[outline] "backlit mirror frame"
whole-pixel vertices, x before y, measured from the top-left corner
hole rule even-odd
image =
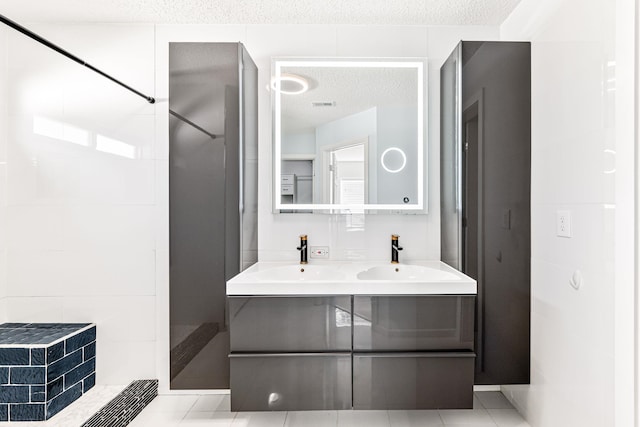
[[[273,133],[273,167],[272,192],[274,212],[298,212],[321,211],[325,213],[355,213],[360,212],[383,211],[410,213],[427,213],[426,202],[427,195],[425,181],[427,158],[426,142],[427,128],[426,124],[427,110],[427,58],[276,58],[272,58],[272,77],[269,84],[269,88],[272,95]],[[279,190],[281,184],[282,164],[282,123],[281,108],[283,95],[280,90],[281,77],[288,73],[282,69],[286,67],[330,67],[359,68],[366,67],[389,68],[413,68],[417,74],[417,153],[418,157],[417,172],[417,202],[409,204],[297,204],[282,203]]]

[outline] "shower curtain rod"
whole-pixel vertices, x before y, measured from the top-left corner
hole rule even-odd
[[[200,126],[191,121],[185,117],[179,114],[173,110],[169,109],[169,114],[170,114],[182,121],[193,127],[213,139],[219,138],[220,136],[209,132]]]
[[[0,14],[0,22],[1,22],[25,35],[76,62],[86,67],[132,92],[141,97],[146,99],[149,103],[154,104],[155,102],[155,98],[145,95],[93,66],[88,63],[40,36],[8,18]]]

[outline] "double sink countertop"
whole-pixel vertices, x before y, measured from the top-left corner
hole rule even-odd
[[[265,296],[290,295],[428,295],[477,294],[476,281],[440,261],[415,261],[408,264],[394,264],[381,262],[315,261],[309,264],[301,264],[289,262],[259,262],[227,281],[227,295],[234,296],[261,295]]]

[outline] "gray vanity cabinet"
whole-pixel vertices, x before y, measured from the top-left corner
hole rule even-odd
[[[231,352],[306,352],[351,351],[351,296],[311,296],[309,297],[237,297],[229,298],[229,310],[231,326]]]
[[[265,354],[230,354],[231,378],[231,411],[238,411],[334,410],[352,409],[352,387],[351,352],[344,353],[287,353]]]
[[[353,371],[353,409],[457,409],[473,407],[473,384],[475,355],[473,351],[475,295],[447,295],[395,296],[354,296]]]
[[[460,409],[473,407],[473,380],[475,355],[471,352],[426,352],[390,353],[353,353],[353,408],[358,410],[379,409]]]
[[[277,296],[229,297],[229,309],[231,340],[231,407],[232,411],[375,409],[406,409],[473,408],[474,346],[473,348],[475,295],[341,296]]]
[[[231,410],[236,411],[291,410],[330,410],[350,409],[352,404],[351,323],[351,296],[326,296],[284,297],[258,296],[252,297],[229,297],[229,306],[231,345],[230,363],[231,371]]]
[[[353,347],[354,351],[420,351],[473,350],[474,330],[474,311],[475,297],[471,295],[431,295],[427,296],[354,296],[354,320]]]

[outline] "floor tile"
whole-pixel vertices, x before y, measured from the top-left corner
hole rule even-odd
[[[337,426],[337,417],[338,419],[337,411],[289,411],[286,416],[285,427],[333,427]]]
[[[471,422],[469,423],[462,423],[444,424],[440,427],[496,427],[496,423],[475,422]]]
[[[470,409],[468,410],[440,410],[439,413],[445,425],[466,424],[477,426],[483,425],[494,426],[496,425],[486,409]]]
[[[473,400],[473,409],[483,409],[484,407],[481,402],[479,398],[474,393]]]
[[[231,412],[216,412],[194,411],[188,413],[180,423],[178,427],[230,427],[236,414]]]
[[[183,411],[187,412],[191,409],[198,399],[199,395],[159,395],[145,408],[144,412],[174,412]]]
[[[481,403],[485,409],[514,409],[514,408],[505,396],[501,392],[495,391],[491,391],[487,392],[476,392],[475,395]]]
[[[287,416],[287,412],[282,411],[274,412],[238,412],[231,426],[236,427],[283,427]]]
[[[338,427],[353,427],[357,426],[378,427],[390,427],[389,416],[387,410],[369,410],[365,411],[359,410],[345,410],[343,411],[338,411],[337,423]]]
[[[434,427],[443,425],[443,422],[437,410],[390,410],[389,413],[390,423],[391,427],[412,427],[416,426],[425,427]]]
[[[230,400],[228,394],[216,394],[212,395],[201,395],[197,400],[193,406],[191,407],[190,412],[196,411],[197,412],[201,412],[230,411]]]
[[[490,415],[498,427],[531,427],[518,412],[514,409],[487,409]]]
[[[135,418],[131,422],[127,427],[147,427],[151,426],[156,427],[178,427],[180,423],[187,413],[186,411],[172,412],[149,412],[146,408]]]
[[[34,426],[43,427],[59,427],[80,426],[101,408],[118,395],[126,386],[95,386],[80,398],[68,406],[54,417],[46,422],[34,423]],[[22,427],[28,427],[22,422],[18,424]]]

